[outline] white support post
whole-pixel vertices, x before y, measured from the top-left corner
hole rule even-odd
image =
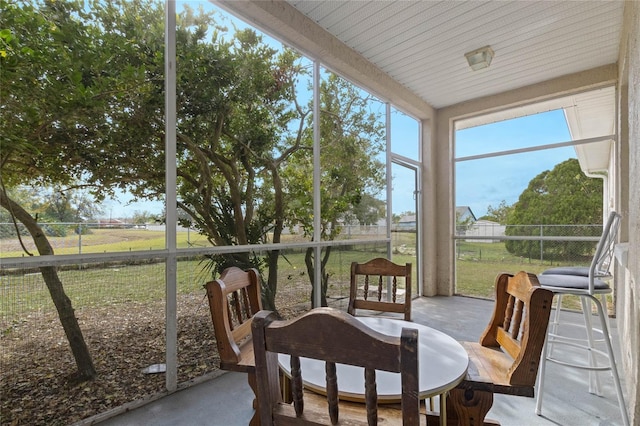
[[[318,244],[321,240],[321,197],[320,184],[321,180],[320,141],[321,137],[320,132],[320,65],[318,61],[314,61],[313,84],[313,154],[314,158],[313,183],[313,209],[314,213],[313,224],[313,240]],[[314,248],[314,299],[312,303],[315,308],[321,306],[321,284],[322,276],[321,263],[322,248],[317,244]]]
[[[165,273],[166,287],[166,322],[165,326],[166,350],[166,365],[165,386],[168,391],[173,393],[177,388],[177,262],[176,251],[177,247],[176,226],[177,219],[176,208],[177,204],[176,183],[177,179],[176,160],[176,24],[176,6],[174,0],[167,0],[165,4],[165,141],[166,162],[165,167],[166,195],[165,216],[166,230],[165,237],[168,254]]]

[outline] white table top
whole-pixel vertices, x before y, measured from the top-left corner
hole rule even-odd
[[[400,336],[403,327],[414,328],[418,330],[419,338],[419,378],[420,398],[426,398],[441,394],[453,388],[462,381],[467,371],[469,359],[465,349],[453,338],[439,331],[420,324],[400,320],[381,317],[357,317],[362,323],[379,332],[393,336]],[[362,368],[338,364],[337,370],[339,397],[345,400],[362,401],[364,397],[364,373]],[[401,395],[401,383],[400,374],[381,371],[376,371],[376,377],[378,398],[379,402],[399,402]],[[301,365],[302,375],[305,387],[320,393],[324,393],[325,387],[325,361],[301,358]],[[289,355],[279,354],[279,360],[281,365],[288,374],[290,370]]]

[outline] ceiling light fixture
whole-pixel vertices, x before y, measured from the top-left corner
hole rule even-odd
[[[471,69],[475,71],[478,70],[489,67],[494,55],[494,52],[489,45],[476,50],[464,54]]]

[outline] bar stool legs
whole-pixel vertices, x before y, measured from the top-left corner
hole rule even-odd
[[[615,362],[615,357],[610,335],[607,314],[602,304],[597,297],[586,294],[580,294],[587,336],[586,345],[576,342],[583,339],[569,338],[565,336],[560,336],[558,330],[562,294],[556,294],[558,301],[553,321],[549,326],[541,358],[536,393],[536,403],[535,414],[541,415],[546,366],[546,360],[566,366],[588,370],[590,375],[589,386],[589,392],[600,395],[600,385],[597,372],[609,370],[612,374],[623,425],[629,426],[629,417],[625,406],[622,388]],[[588,365],[576,364],[553,357],[553,347],[557,344],[563,344],[573,347],[588,350],[589,361]],[[591,302],[595,303],[598,317],[600,321],[601,330],[595,330],[601,332],[606,351],[599,350],[595,346],[596,340],[593,336]],[[608,358],[608,364],[600,366],[596,359],[597,353]]]

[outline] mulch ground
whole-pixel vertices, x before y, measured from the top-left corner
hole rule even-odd
[[[155,303],[118,305],[105,308],[86,309],[76,312],[97,371],[97,378],[87,382],[79,382],[74,379],[75,363],[56,314],[40,315],[25,320],[0,336],[2,347],[0,351],[0,425],[67,425],[119,406],[164,391],[165,374],[145,374],[142,370],[150,365],[164,363],[164,301]],[[183,382],[217,370],[218,360],[207,300],[200,295],[180,296],[178,303],[179,364],[178,381]]]
[[[80,383],[74,378],[76,369],[72,354],[56,313],[36,313],[23,319],[20,323],[5,327],[0,335],[0,425],[69,425],[118,407],[124,404],[147,398],[165,390],[165,374],[145,374],[143,370],[152,365],[165,363],[165,304],[163,300],[152,303],[129,303],[103,307],[83,309],[75,312],[97,371],[96,379]],[[184,383],[218,371],[219,360],[208,303],[203,293],[178,295],[178,383]],[[308,292],[306,283],[279,295],[277,302],[279,306],[285,306],[285,301],[302,300]],[[283,317],[294,317],[309,308],[304,303],[279,310]]]

